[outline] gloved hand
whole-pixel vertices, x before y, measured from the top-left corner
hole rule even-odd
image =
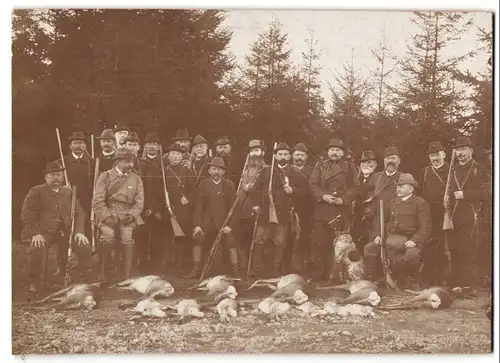
[[[127,225],[133,223],[131,222],[135,221],[135,217],[134,216],[130,214],[126,214],[123,219],[123,224]]]

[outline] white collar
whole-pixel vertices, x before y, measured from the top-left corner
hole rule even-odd
[[[150,155],[146,153],[146,155],[149,159],[153,159],[156,158],[157,154],[156,154],[152,156],[150,156]]]
[[[124,173],[121,171],[116,167],[115,168],[115,169],[119,175],[126,175],[126,173]]]
[[[57,193],[58,193],[59,189],[60,188],[55,189],[51,188],[52,190],[53,191]]]
[[[283,166],[281,166],[278,162],[277,165],[280,169],[285,169],[283,168],[287,167],[288,164],[286,164]]]
[[[212,181],[213,183],[217,185],[222,181],[222,177],[217,183],[213,178]]]
[[[404,201],[408,200],[413,194],[411,194],[407,196],[402,198],[400,198]]]
[[[102,153],[104,156],[108,156],[113,154],[116,152],[114,150],[108,153],[104,152],[104,151],[103,149]]]
[[[302,170],[305,165],[304,163],[301,167],[294,165],[297,169]]]
[[[398,170],[395,171],[392,173],[389,174],[386,170],[385,172],[387,176],[393,176],[397,171]]]
[[[436,167],[433,166],[435,165],[432,165],[433,168],[437,170],[438,169],[439,169],[445,164],[443,160],[443,163],[440,165]]]
[[[83,152],[82,155],[80,156],[75,155],[72,151],[72,154],[75,159],[79,159],[83,158]]]

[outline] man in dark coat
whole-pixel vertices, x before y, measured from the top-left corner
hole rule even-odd
[[[250,193],[262,170],[267,165],[264,161],[265,147],[263,140],[250,140],[248,147],[249,152],[248,157],[247,167],[242,174],[241,186],[238,197],[239,203],[236,207],[239,211],[240,221],[240,256],[240,261],[243,271],[247,269],[256,217],[253,211],[253,203],[251,193]]]
[[[422,257],[424,265],[421,276],[422,281],[432,286],[439,285],[443,286],[447,283],[444,279],[444,270],[447,264],[446,255],[448,248],[444,241],[443,221],[445,212],[443,203],[448,173],[450,165],[445,160],[446,154],[443,145],[439,142],[431,142],[427,152],[431,164],[423,168],[420,178],[420,195],[428,202],[430,206],[432,225],[432,232],[428,242],[422,252]]]
[[[401,282],[406,282],[406,287],[415,291],[420,291],[419,280],[419,274],[421,266],[421,251],[427,242],[432,230],[432,223],[429,205],[424,199],[419,197],[414,194],[414,190],[418,184],[411,174],[401,173],[397,185],[397,196],[389,201],[388,205],[384,205],[385,212],[384,215],[386,232],[387,256],[390,262],[391,270],[399,285],[403,287]],[[382,244],[380,226],[373,243],[378,246]]]
[[[293,256],[293,244],[288,244],[286,248],[284,261],[285,261],[286,268],[289,272],[304,273],[309,266],[310,262],[310,245],[309,240],[312,228],[312,217],[314,209],[314,201],[309,189],[306,194],[296,202],[296,210],[299,217],[300,225],[300,235],[298,243],[298,249],[295,256]],[[313,168],[307,162],[309,151],[304,143],[298,143],[293,147],[292,159],[293,167],[301,171],[309,182]],[[291,261],[294,257],[296,261]]]
[[[188,167],[189,162],[191,157],[190,151],[190,147],[192,138],[188,136],[188,132],[186,129],[182,129],[177,131],[176,135],[172,140],[172,142],[179,145],[182,150],[182,164],[180,164],[184,167]]]
[[[134,155],[133,162],[134,173],[135,173],[142,178],[142,164],[139,157],[140,143],[141,141],[136,132],[129,132],[128,136],[125,139],[124,147],[130,150],[133,154]]]
[[[172,225],[168,220],[170,216],[165,199],[164,193],[160,198],[163,210],[162,215],[166,229],[165,233],[168,240],[166,244],[168,248],[164,249],[163,254],[163,270],[175,271],[175,273],[181,273],[187,265],[191,263],[192,233],[192,218],[195,200],[195,193],[193,173],[190,169],[182,166],[183,150],[179,144],[173,143],[167,150],[167,154],[168,162],[164,162],[166,183],[168,193],[168,197],[171,209],[185,236],[183,237],[175,236]]]
[[[221,136],[216,139],[215,146],[216,156],[222,157],[227,167],[227,172],[224,176],[233,182],[236,186],[239,184],[239,179],[241,174],[241,170],[243,166],[239,165],[233,155],[231,142],[227,136]]]
[[[308,185],[307,180],[303,173],[289,164],[291,148],[285,143],[279,142],[274,152],[275,162],[271,189],[271,193],[275,208],[276,220],[271,220],[270,211],[269,184],[271,176],[271,166],[263,168],[251,191],[254,207],[254,212],[260,214],[255,237],[254,255],[253,256],[256,273],[262,272],[264,248],[266,241],[272,241],[275,247],[273,267],[273,276],[280,276],[286,243],[296,243],[299,236],[295,235],[297,221],[295,208],[298,201],[305,196],[308,191]]]
[[[373,192],[375,172],[378,164],[376,154],[371,150],[367,150],[362,153],[360,161],[360,165],[358,173],[358,178],[359,186],[354,207],[354,219],[353,237],[357,248],[360,253],[363,254],[365,245],[369,242],[370,233],[369,233],[373,225],[373,215],[364,212],[369,210],[370,202],[364,202],[373,196]]]
[[[111,169],[113,165],[113,158],[115,151],[115,136],[111,129],[105,129],[98,138],[100,141],[101,148],[101,152],[98,157],[99,159],[99,172],[101,173]]]
[[[162,250],[165,243],[165,224],[162,220],[162,211],[165,206],[161,203],[164,198],[162,174],[161,168],[160,141],[158,137],[155,133],[147,133],[144,143],[144,151],[143,156],[139,162],[144,191],[144,206],[142,216],[145,224],[137,228],[138,240],[136,245],[139,262],[139,269],[145,273],[152,273],[160,268]],[[130,143],[127,138],[126,144]]]
[[[491,197],[491,178],[487,169],[473,160],[473,146],[468,137],[457,137],[455,148],[457,162],[452,167],[452,172],[449,195],[446,202],[452,212],[453,230],[447,231],[452,260],[451,286],[467,286],[476,287],[482,283],[478,275],[478,264],[487,262],[477,260],[479,248],[478,244],[480,241],[478,228],[479,224],[478,218],[481,205]]]
[[[114,130],[116,149],[120,148],[125,147],[125,140],[129,134],[130,130],[127,126],[123,125],[115,125]]]
[[[206,139],[201,135],[197,135],[193,141],[193,157],[191,161],[191,165],[188,167],[192,170],[195,180],[195,188],[205,179],[209,177],[208,169],[208,165],[210,158],[208,152],[208,143]]]
[[[233,213],[228,223],[224,225],[224,222],[236,198],[236,190],[233,182],[223,177],[226,170],[223,159],[218,156],[208,163],[210,178],[204,179],[200,184],[196,196],[193,219],[193,238],[194,242],[193,249],[193,271],[185,278],[191,278],[198,277],[201,272],[202,247],[204,242],[213,243],[218,233],[222,230],[224,237],[223,245],[228,249],[232,268],[232,272],[235,277],[239,276],[238,255],[238,245],[233,230],[237,228],[237,223],[239,219],[237,213]],[[211,246],[206,246],[210,249]]]
[[[312,277],[317,280],[322,279],[329,271],[328,267],[332,254],[333,243],[336,229],[344,230],[349,225],[352,211],[352,203],[355,199],[358,183],[355,165],[344,159],[345,145],[340,139],[332,138],[329,143],[327,150],[327,159],[318,161],[313,170],[310,180],[311,189],[315,202],[313,221],[314,225],[311,237],[312,262],[314,266]],[[330,222],[334,220],[340,221],[340,227]]]
[[[397,148],[393,146],[388,146],[384,151],[384,170],[376,173],[370,183],[368,187],[373,190],[373,194],[370,198],[370,204],[365,210],[366,217],[374,221],[370,229],[369,238],[370,242],[365,245],[364,252],[365,269],[368,279],[376,280],[378,278],[382,278],[382,266],[380,258],[380,247],[373,242],[375,235],[379,229],[380,222],[379,205],[379,200],[383,201],[384,206],[388,205],[389,201],[397,196],[397,183],[401,173],[399,170],[401,159]]]
[[[71,226],[71,205],[72,193],[70,189],[63,186],[64,174],[64,168],[56,161],[48,163],[44,171],[46,183],[31,188],[25,199],[22,207],[21,218],[23,225],[21,241],[29,243],[28,260],[29,290],[35,293],[40,277],[40,265],[44,254],[44,250],[53,245],[57,245],[59,258],[58,265],[59,271],[65,271]],[[89,242],[84,234],[85,214],[77,199],[75,208],[74,223],[74,238],[77,256],[81,256],[82,249],[89,250],[88,246]]]

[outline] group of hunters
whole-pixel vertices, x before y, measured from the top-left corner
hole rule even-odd
[[[244,166],[235,162],[228,137],[219,137],[215,143],[216,156],[210,155],[208,141],[198,134],[193,140],[185,130],[179,130],[168,149],[163,150],[157,134],[147,133],[140,156],[141,140],[124,125],[102,131],[98,138],[102,150],[92,158],[87,151],[87,141],[83,133],[75,132],[68,138],[69,153],[61,159],[48,163],[43,171],[45,184],[33,187],[25,198],[21,218],[23,223],[22,240],[29,244],[28,263],[29,291],[37,291],[41,282],[43,260],[50,246],[57,245],[57,275],[62,276],[66,270],[69,240],[78,261],[76,265],[83,278],[107,281],[114,276],[119,279],[138,274],[167,274],[187,278],[199,278],[215,240],[220,238],[221,244],[212,271],[241,277],[245,275],[250,258],[250,277],[277,276],[293,272],[300,273],[316,281],[327,279],[334,238],[339,233],[350,233],[365,264],[365,279],[379,282],[384,280],[380,246],[385,246],[391,270],[398,282],[413,288],[423,282],[428,284],[445,283],[454,286],[477,286],[482,282],[477,270],[478,217],[480,208],[487,208],[491,199],[491,172],[473,159],[474,148],[468,137],[457,137],[449,162],[442,143],[433,141],[428,147],[429,165],[424,168],[417,182],[414,176],[399,170],[401,159],[397,147],[389,146],[384,149],[382,170],[377,172],[378,158],[372,150],[363,151],[358,167],[347,157],[344,142],[336,137],[330,140],[324,157],[312,167],[307,162],[309,152],[304,143],[298,143],[292,148],[283,141],[267,147],[261,140],[250,140]],[[451,274],[444,282],[442,270],[447,262],[443,255],[451,259]],[[421,275],[425,263],[434,273],[424,281]],[[453,229],[443,229],[445,214],[452,221]],[[266,151],[274,154],[271,165],[263,162]],[[383,215],[383,232],[380,221],[381,211]]]

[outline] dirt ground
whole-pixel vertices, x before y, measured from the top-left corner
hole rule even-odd
[[[117,305],[122,301],[137,297],[137,293],[108,290],[100,308],[90,312],[74,311],[50,311],[30,310],[19,307],[27,300],[24,252],[14,247],[12,332],[13,338],[12,354],[16,355],[68,353],[153,353],[190,352],[270,353],[491,353],[491,326],[483,307],[489,300],[489,291],[480,290],[477,298],[455,301],[451,308],[440,311],[390,311],[375,310],[375,318],[356,317],[318,316],[313,318],[298,310],[292,308],[281,321],[273,321],[269,316],[250,310],[242,313],[229,324],[220,324],[216,313],[208,312],[205,317],[179,324],[176,316],[161,318],[144,318],[119,309]],[[185,287],[192,286],[196,281],[170,280],[176,289],[172,299],[201,296],[193,292],[181,291]],[[316,306],[342,297],[329,291],[323,291],[311,300]],[[263,288],[250,294],[241,292],[240,297],[265,297],[270,291]],[[382,297],[381,304],[397,301],[403,293],[397,294],[391,293]],[[46,295],[50,290],[40,294]]]

